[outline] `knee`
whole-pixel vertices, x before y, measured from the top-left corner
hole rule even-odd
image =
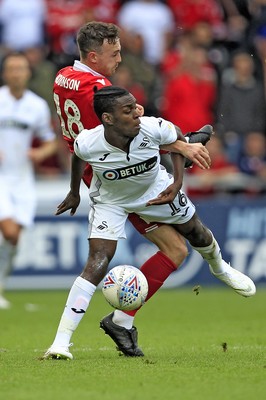
[[[91,282],[96,286],[101,282],[105,275],[107,271],[108,266],[114,254],[115,248],[109,248],[108,245],[104,246],[104,244],[96,242],[96,244],[92,242],[92,246],[90,248],[90,253],[88,259],[81,275],[85,279]]]
[[[160,243],[160,249],[167,257],[171,259],[173,263],[175,263],[177,267],[179,267],[181,263],[185,260],[188,255],[188,249],[185,241],[184,238],[179,235],[175,235],[170,239]]]
[[[168,225],[164,225],[159,228],[153,231],[146,235],[146,238],[154,243],[160,250],[163,253],[175,263],[177,267],[181,264],[188,255],[188,251],[185,240],[174,228]]]
[[[96,286],[101,282],[105,275],[106,274],[109,263],[109,261],[107,257],[100,258],[98,257],[96,258],[90,257],[85,265],[85,266],[81,275],[84,279],[88,280]]]
[[[176,240],[174,244],[174,247],[169,246],[171,247],[168,250],[168,254],[166,253],[171,260],[179,267],[182,262],[187,258],[188,254],[188,250],[187,246],[185,242],[181,237],[180,239]]]

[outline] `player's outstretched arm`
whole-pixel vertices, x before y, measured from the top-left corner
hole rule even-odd
[[[50,141],[46,141],[42,142],[40,146],[35,148],[30,148],[28,152],[28,156],[31,161],[35,164],[38,164],[42,162],[49,157],[55,155],[58,149],[58,144],[57,140],[48,140]]]
[[[63,202],[58,205],[55,215],[59,215],[69,210],[70,210],[70,216],[74,215],[79,205],[80,201],[80,185],[82,177],[86,162],[81,160],[74,152],[72,156],[71,169],[71,174],[70,191],[67,195]]]
[[[186,158],[190,159],[196,165],[202,169],[209,169],[211,164],[211,161],[208,150],[200,143],[189,143],[178,140],[173,143],[166,145],[161,146],[160,148],[167,151],[179,153],[183,155]]]
[[[193,143],[188,142],[182,133],[179,127],[175,126],[177,134],[177,140],[174,142],[167,145],[160,146],[161,149],[171,152],[182,154],[186,159],[191,160],[190,165],[195,164],[202,169],[210,169],[211,161],[208,150],[206,148],[201,142],[196,141],[196,134],[204,135],[205,140],[204,143],[210,140],[211,133],[209,127],[212,129],[209,125],[202,128],[202,129],[206,128],[208,132],[207,133],[200,130],[197,132],[192,132],[187,135],[192,142],[191,138],[194,133],[194,138]],[[187,163],[186,161],[185,167]]]
[[[157,205],[168,204],[173,202],[175,198],[178,193],[177,187],[175,183],[174,183],[170,185],[164,190],[164,191],[159,194],[157,198],[151,199],[146,203],[146,206]]]
[[[174,182],[170,185],[163,191],[159,194],[157,198],[153,199],[151,199],[147,202],[146,206],[166,204],[168,203],[172,203],[177,195],[181,188],[183,183],[184,163],[185,159],[184,158],[181,154],[175,153],[171,153],[171,156],[173,167]]]
[[[79,194],[77,195],[74,194],[70,191],[67,195],[63,202],[59,204],[55,213],[55,215],[59,215],[71,209],[70,214],[72,217],[75,213],[79,205],[80,201],[80,196]]]

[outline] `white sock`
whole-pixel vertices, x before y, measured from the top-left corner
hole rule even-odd
[[[81,277],[77,277],[69,293],[64,311],[63,312],[54,341],[52,346],[69,346],[70,340],[72,335],[78,326],[84,315],[89,305],[91,299],[97,287],[91,283],[83,278]]]
[[[120,310],[115,310],[112,321],[116,324],[127,329],[131,329],[133,327],[134,317],[127,314]]]
[[[213,235],[212,234],[213,239],[212,243],[208,246],[204,247],[194,247],[192,246],[196,251],[200,253],[203,258],[207,261],[212,270],[215,274],[222,273],[224,272],[220,247],[219,246]]]

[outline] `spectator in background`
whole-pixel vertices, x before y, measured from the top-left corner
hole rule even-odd
[[[121,41],[122,47],[122,65],[127,67],[130,71],[132,75],[133,80],[138,84],[144,89],[146,99],[145,104],[145,115],[157,115],[158,107],[158,99],[161,93],[161,79],[159,74],[156,68],[145,60],[143,56],[144,43],[141,35],[137,33],[131,32],[127,32],[126,41],[124,36]]]
[[[193,30],[197,24],[204,22],[210,26],[215,42],[219,42],[223,41],[230,47],[242,42],[248,23],[248,16],[245,12],[244,1],[230,0],[166,0],[166,2],[172,10],[174,14],[177,27],[185,32]]]
[[[194,25],[190,32],[192,40],[195,44],[203,47],[206,49],[209,62],[214,66],[218,75],[217,77],[220,83],[220,79],[223,69],[227,67],[230,60],[230,52],[227,45],[226,41],[219,41],[215,40],[215,36],[213,30],[211,26],[208,22],[202,21]]]
[[[254,60],[257,61],[256,67],[256,71],[261,81],[264,88],[264,92],[266,97],[266,65],[265,61],[266,57],[266,18],[264,24],[259,27],[258,28],[255,33],[253,38],[254,52],[257,58]]]
[[[28,88],[45,100],[49,106],[52,119],[52,125],[54,130],[57,134],[58,142],[58,152],[52,156],[35,166],[35,172],[40,175],[51,176],[58,176],[59,174],[69,172],[70,164],[69,155],[65,147],[64,141],[62,140],[61,129],[56,112],[53,97],[53,87],[54,81],[57,71],[55,64],[46,58],[47,52],[47,46],[34,46],[36,47],[27,48],[24,52],[29,62],[31,70],[31,76],[28,82]],[[42,144],[38,137],[33,139],[33,148],[37,147]]]
[[[140,34],[143,37],[144,45],[143,55],[145,60],[152,65],[156,66],[160,64],[167,48],[172,41],[175,28],[174,18],[171,10],[167,5],[155,0],[133,0],[122,5],[117,16],[117,24],[123,29],[126,42],[127,40],[127,32],[132,32]]]
[[[228,65],[230,55],[224,43],[222,42],[215,42],[214,35],[211,25],[207,22],[201,21],[195,24],[192,28],[177,35],[171,48],[169,48],[164,57],[160,66],[160,69],[163,74],[164,80],[167,79],[175,74],[184,52],[192,52],[192,45],[202,47],[206,50],[206,55],[209,63],[216,69],[217,75],[217,79],[219,79],[223,68]]]
[[[182,65],[182,60],[185,60],[189,55],[192,50],[193,45],[192,36],[190,32],[186,32],[181,35],[177,36],[176,40],[173,42],[173,46],[167,50],[167,51],[160,64],[160,70],[162,74],[164,82],[165,83],[170,79],[176,77],[183,70]]]
[[[266,68],[265,64],[266,50],[266,0],[253,0],[248,2],[248,10],[250,14],[250,18],[249,23],[247,30],[246,37],[246,45],[250,54],[254,55],[254,63],[256,76],[264,83],[264,89],[266,95]]]
[[[216,131],[222,138],[225,144],[230,161],[236,163],[245,136],[248,132],[256,130],[256,131],[265,132],[266,122],[266,113],[265,96],[262,83],[255,78],[254,69],[254,63],[252,55],[245,51],[239,50],[232,56],[232,68],[225,70],[222,79],[218,104],[217,109],[217,122]]]
[[[247,2],[247,7],[249,15],[249,25],[247,29],[247,40],[250,47],[252,47],[254,43],[253,42],[256,35],[259,29],[265,25],[266,21],[266,1],[264,0],[252,0]]]
[[[183,132],[194,131],[200,126],[213,123],[214,119],[214,109],[216,101],[217,87],[217,81],[216,72],[213,66],[209,63],[206,49],[201,46],[194,45],[187,35],[185,44],[180,53],[180,61],[177,63],[175,71],[171,78],[166,81],[163,92],[161,108],[161,114],[164,118],[169,120],[178,125]]]
[[[116,86],[120,86],[126,89],[131,92],[136,99],[139,105],[140,103],[146,110],[147,101],[147,97],[145,93],[145,91],[142,85],[134,80],[131,71],[128,66],[121,64],[116,72],[116,73],[111,79],[112,84]]]
[[[217,44],[214,39],[214,35],[211,26],[208,22],[202,21],[197,23],[189,30],[181,33],[177,35],[175,39],[171,48],[169,48],[164,57],[160,66],[161,70],[166,76],[171,75],[171,72],[175,73],[175,69],[179,62],[184,51],[191,51],[191,45],[200,46],[206,49],[209,62],[215,66],[218,71],[224,67],[228,62],[229,57],[228,52],[224,45],[221,43]]]
[[[2,0],[0,3],[0,18],[1,46],[2,56],[11,51],[22,51],[28,48],[43,45],[45,42],[45,34],[44,25],[46,17],[46,7],[45,0],[29,0],[25,1],[17,0]]]
[[[53,84],[57,71],[55,64],[46,58],[48,53],[46,46],[35,46],[33,47],[29,47],[24,50],[24,54],[25,54],[29,62],[31,70],[31,75],[30,79],[28,83],[28,88],[44,99],[48,103],[51,112],[54,117],[56,114],[53,98]]]
[[[175,18],[175,21],[177,28],[185,32],[191,31],[197,23],[202,22],[207,22],[211,27],[214,35],[216,39],[221,39],[225,38],[226,34],[226,25],[224,21],[224,15],[221,3],[215,0],[166,0],[166,3],[172,11]]]
[[[69,64],[73,63],[74,59],[78,56],[75,43],[76,33],[81,25],[87,22],[96,20],[106,22],[116,22],[116,15],[120,6],[120,0],[45,0],[47,4],[48,13],[46,21],[46,28],[48,39],[50,46],[50,54],[49,56],[59,69]]]
[[[91,5],[93,10],[95,20],[110,23],[115,23],[117,14],[122,2],[121,0],[90,0]]]
[[[51,119],[48,105],[43,99],[27,89],[28,81],[30,77],[30,68],[29,63],[25,55],[18,53],[10,53],[3,61],[3,78],[5,85],[0,88],[0,185],[1,189],[0,204],[0,308],[4,309],[9,308],[10,304],[3,295],[5,284],[5,279],[12,270],[13,262],[22,229],[32,224],[34,216],[36,202],[34,182],[33,166],[55,153],[57,149],[55,135],[51,128]],[[42,142],[41,146],[35,149],[31,148],[32,138],[37,135]]]
[[[221,5],[223,9],[225,17],[225,22],[227,27],[226,43],[228,49],[234,50],[237,48],[242,46],[246,41],[246,36],[250,21],[250,14],[248,10],[248,0],[220,0]]]
[[[249,13],[247,13],[242,0],[238,1],[234,0],[166,0],[166,2],[172,10],[174,14],[177,28],[179,35],[189,32],[193,33],[195,43],[207,46],[210,52],[209,57],[213,64],[217,67],[218,71],[226,66],[229,59],[228,57],[231,51],[239,47],[246,40],[246,32],[249,25]]]
[[[266,189],[266,138],[264,133],[260,132],[253,131],[248,133],[243,141],[243,145],[240,154],[237,164],[241,172],[260,179],[264,182],[264,189]]]
[[[59,69],[74,61],[74,60],[78,55],[75,41],[76,33],[80,26],[89,20],[93,20],[95,18],[92,0],[46,0],[47,6],[47,11],[46,28],[48,40],[50,47],[50,57],[57,67]]]

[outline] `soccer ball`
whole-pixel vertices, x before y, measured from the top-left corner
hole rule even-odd
[[[108,272],[103,281],[102,291],[107,302],[113,307],[120,310],[127,311],[136,309],[143,305],[145,301],[148,291],[148,284],[146,278],[142,272],[138,268],[128,265],[120,265],[113,268]]]

